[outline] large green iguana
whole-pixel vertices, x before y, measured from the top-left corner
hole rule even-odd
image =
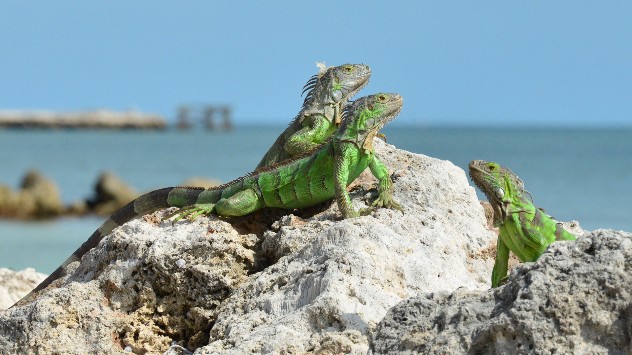
[[[290,123],[273,144],[257,166],[257,169],[281,162],[295,156],[299,156],[316,148],[334,133],[341,122],[341,113],[348,100],[367,84],[371,73],[370,69],[367,65],[349,64],[333,67],[325,68],[324,64],[319,63],[320,71],[309,80],[304,87],[303,93],[307,92],[302,108],[298,114]]]
[[[530,195],[525,189],[522,180],[510,170],[496,163],[479,160],[474,160],[469,163],[469,172],[473,181],[487,197],[494,211],[494,226],[499,227],[499,235],[497,243],[497,253],[492,274],[492,287],[498,287],[507,275],[509,254],[510,250],[523,262],[531,262],[536,260],[552,242],[560,240],[575,240],[576,236],[563,229],[559,223],[538,208],[534,206]]]
[[[221,216],[239,216],[246,215],[264,207],[294,209],[313,206],[335,197],[342,216],[348,218],[370,213],[371,207],[357,212],[352,206],[346,187],[352,182],[368,167],[379,182],[377,198],[372,206],[402,209],[392,197],[392,183],[387,168],[374,154],[372,143],[374,137],[382,127],[399,113],[404,102],[399,94],[377,94],[358,99],[346,108],[342,125],[335,135],[324,145],[304,157],[288,160],[280,164],[259,170],[220,186],[208,189],[191,187],[169,187],[150,192],[138,198],[116,212],[58,268],[22,300],[30,299],[31,295],[44,288],[64,274],[67,266],[77,260],[94,247],[115,228],[139,216],[170,207],[182,208],[167,218],[177,215],[176,220],[183,218],[193,219],[202,214],[215,214]]]

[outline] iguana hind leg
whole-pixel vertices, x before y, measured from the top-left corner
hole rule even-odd
[[[250,188],[245,190],[240,191],[229,197],[220,199],[215,205],[215,212],[221,216],[241,216],[249,214],[265,206],[262,199],[253,189]]]
[[[175,223],[182,219],[187,219],[191,221],[202,215],[216,214],[216,215],[229,217],[234,216],[240,216],[247,215],[265,206],[262,200],[253,189],[248,189],[240,191],[229,197],[221,199],[215,203],[200,203],[183,207],[176,211],[163,217],[163,221],[169,219],[175,216],[173,223]]]

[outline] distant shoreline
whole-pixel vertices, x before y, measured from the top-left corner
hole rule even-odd
[[[49,111],[0,111],[0,129],[103,129],[122,130],[131,129],[154,130],[163,130],[167,128],[166,119],[160,115],[140,113],[135,111],[117,112],[106,110],[98,110],[94,111],[60,113]]]

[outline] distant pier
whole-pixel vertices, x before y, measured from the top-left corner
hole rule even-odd
[[[182,130],[190,129],[194,124],[194,122],[200,122],[205,129],[212,131],[218,130],[227,131],[233,129],[232,114],[232,108],[228,105],[183,105],[178,108],[176,127]],[[216,115],[220,115],[220,119],[216,120]]]

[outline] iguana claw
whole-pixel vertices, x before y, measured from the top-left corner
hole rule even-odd
[[[395,209],[403,212],[403,210],[400,204],[394,200],[391,194],[389,193],[381,193],[378,197],[373,203],[372,206],[380,208],[384,208]]]
[[[171,222],[174,224],[183,219],[186,219],[190,221],[193,221],[202,215],[211,215],[215,204],[197,204],[195,205],[187,206],[179,209],[172,213],[165,215],[161,220],[168,220],[175,216],[177,217]]]
[[[359,216],[364,216],[369,215],[373,212],[374,208],[372,207],[366,207],[368,208],[363,208],[358,211]]]
[[[352,209],[343,214],[343,218],[354,218],[362,216],[370,215],[374,209],[373,207],[368,207],[366,208],[362,208],[359,210]]]

